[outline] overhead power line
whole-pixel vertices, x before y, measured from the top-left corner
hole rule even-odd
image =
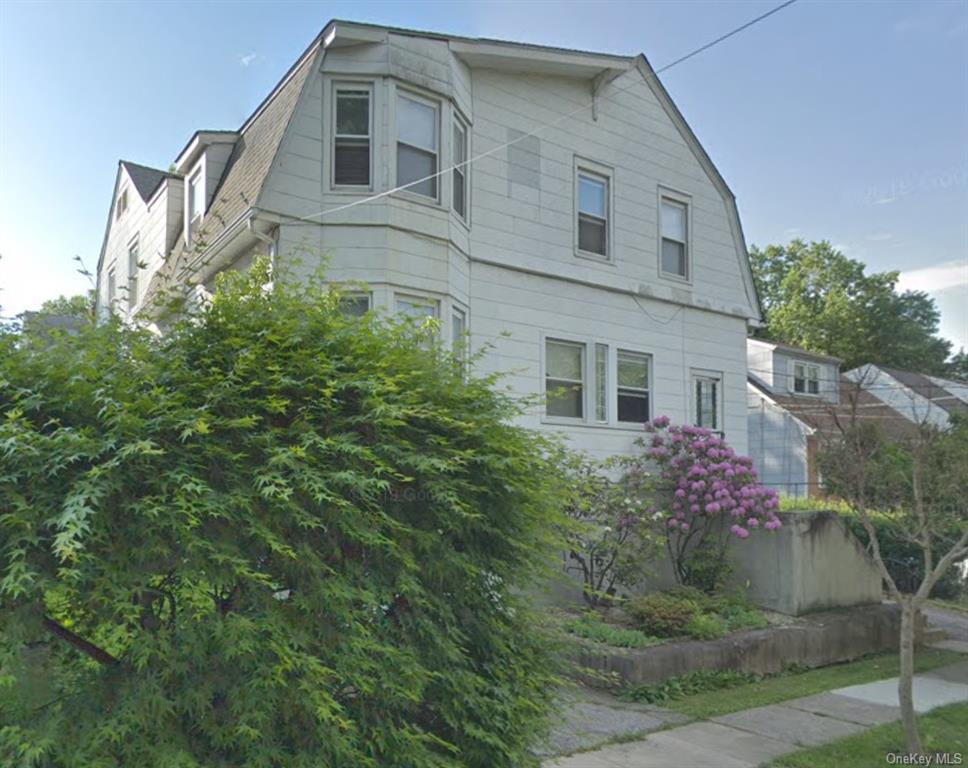
[[[469,167],[478,161],[502,151],[526,139],[536,136],[563,121],[585,111],[593,106],[594,101],[590,101],[571,111],[563,113],[553,120],[482,153],[411,182],[341,205],[304,216],[293,217],[296,221],[308,224],[318,224],[317,219],[375,201],[445,175],[455,170]],[[649,74],[647,78],[657,80],[657,75],[666,71],[704,52],[790,6],[799,0],[787,0],[783,3],[672,61]],[[597,98],[603,101],[610,100],[638,85],[638,81],[628,86],[614,90],[607,95],[603,95]]]

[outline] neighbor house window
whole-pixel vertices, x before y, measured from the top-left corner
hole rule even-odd
[[[128,192],[126,188],[121,193],[118,198],[116,206],[116,219],[119,219],[126,211],[128,207]]]
[[[334,185],[370,186],[370,176],[371,150],[371,93],[369,89],[357,87],[336,88],[335,99],[335,112],[333,178]]]
[[[819,366],[806,363],[800,363],[794,363],[794,392],[802,394],[819,395],[819,386],[820,370]]]
[[[395,307],[397,314],[408,317],[419,319],[436,318],[438,315],[438,304],[436,300],[426,298],[422,297],[398,295],[395,300]]]
[[[693,374],[694,420],[695,425],[715,431],[721,430],[720,396],[721,392],[721,378],[715,375],[707,374]]]
[[[188,184],[188,192],[187,207],[189,219],[186,233],[188,241],[191,241],[195,234],[195,229],[200,223],[202,218],[204,207],[202,184],[202,173],[200,168],[195,173],[190,176]]]
[[[370,298],[369,294],[344,294],[339,297],[338,304],[339,311],[346,316],[357,317],[363,316],[370,308]]]
[[[617,350],[617,417],[620,422],[644,423],[649,420],[650,406],[649,368],[650,360],[649,355],[625,350]]]
[[[546,412],[548,416],[580,419],[584,418],[584,356],[585,348],[583,344],[558,340],[547,339],[545,343],[545,376]]]
[[[665,274],[681,278],[688,279],[688,211],[686,204],[662,197],[660,215],[661,247],[661,271]]]
[[[438,110],[436,106],[408,95],[398,94],[396,114],[397,126],[397,187],[406,187],[406,191],[437,199],[438,143]]]
[[[139,250],[139,238],[137,237],[129,244],[128,251],[128,292],[127,301],[129,309],[134,307],[137,302],[138,290]]]
[[[461,350],[466,343],[465,335],[467,330],[466,319],[466,314],[463,309],[453,306],[451,318],[451,329],[452,345],[455,350]]]
[[[578,249],[584,252],[606,257],[608,252],[608,179],[579,170],[577,181],[577,189]]]
[[[114,303],[116,295],[116,275],[113,267],[108,271],[107,280],[107,304],[109,311],[114,311]]]
[[[467,129],[459,120],[455,120],[453,134],[453,208],[461,217],[466,219],[467,190]]]

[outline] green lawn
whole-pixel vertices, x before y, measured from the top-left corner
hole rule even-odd
[[[898,675],[898,657],[896,653],[888,653],[841,664],[795,673],[791,672],[726,689],[694,694],[666,702],[663,707],[697,718],[709,718],[745,709],[772,704],[845,686],[869,682]],[[953,651],[926,650],[916,653],[915,670],[921,672],[963,660],[964,656]]]
[[[869,730],[820,747],[804,749],[780,758],[770,764],[773,768],[842,768],[847,765],[853,768],[882,768],[887,765],[886,754],[890,752],[905,752],[903,735],[900,723],[891,723],[875,727]],[[938,752],[961,753],[962,763],[949,763],[953,765],[964,764],[968,754],[968,704],[953,704],[919,717],[920,734],[927,754]]]

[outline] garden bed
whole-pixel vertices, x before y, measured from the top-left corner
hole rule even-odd
[[[900,615],[895,605],[881,604],[815,613],[784,625],[733,633],[719,639],[703,640],[656,641],[639,647],[623,648],[592,641],[581,642],[577,652],[578,665],[586,670],[586,680],[592,684],[600,684],[602,676],[617,678],[626,685],[648,685],[700,671],[730,671],[763,675],[776,674],[791,666],[818,667],[859,658],[868,654],[897,649],[898,644]]]

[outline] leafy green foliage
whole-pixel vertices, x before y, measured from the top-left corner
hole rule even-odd
[[[174,325],[162,339],[112,323],[42,344],[7,333],[0,340],[0,764],[23,766],[294,767],[484,767],[533,765],[526,749],[541,724],[557,675],[547,633],[520,593],[559,550],[560,498],[542,479],[549,476],[540,439],[512,425],[518,407],[489,380],[464,374],[421,328],[341,315],[337,295],[319,283],[298,289],[279,277],[269,292],[267,266],[261,262],[246,273],[225,276],[209,309]]]
[[[699,611],[699,605],[689,597],[667,593],[653,593],[630,599],[624,608],[643,630],[662,637],[674,637],[686,634],[686,629],[692,619]]]
[[[620,697],[626,700],[652,704],[659,704],[706,692],[733,688],[761,680],[761,675],[737,671],[709,671],[703,670],[670,679],[662,683],[653,685],[629,686],[621,691]]]
[[[715,639],[733,631],[766,627],[768,623],[763,614],[752,605],[743,594],[732,592],[720,592],[710,596],[695,587],[681,586],[664,592],[654,593],[632,599],[625,606],[626,612],[635,619],[643,631],[664,637],[673,637],[685,635],[698,639]]]
[[[638,630],[617,626],[606,622],[595,612],[585,612],[578,618],[564,622],[563,628],[568,632],[579,637],[612,646],[627,648],[639,648],[657,644],[661,642],[658,638],[646,634]]]
[[[762,250],[754,246],[749,253],[757,289],[765,314],[763,337],[841,358],[845,370],[868,362],[944,375],[951,344],[938,335],[940,314],[933,300],[926,293],[911,291],[895,293],[898,272],[867,273],[865,265],[842,254],[825,241],[807,243],[797,239],[785,246],[770,245]]]
[[[685,628],[685,633],[696,639],[705,640],[716,639],[724,636],[727,632],[727,625],[723,618],[715,614],[696,613],[690,619]]]

